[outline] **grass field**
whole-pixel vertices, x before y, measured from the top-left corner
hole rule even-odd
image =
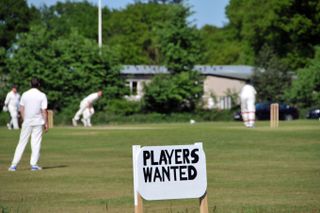
[[[294,121],[292,122],[281,122],[279,129],[270,129],[267,122],[258,122],[256,129],[247,129],[237,122],[196,123],[195,125],[185,124],[155,124],[135,125],[101,126],[87,129],[83,128],[59,127],[52,129],[44,137],[42,148],[40,164],[45,170],[32,173],[29,169],[30,147],[29,144],[16,173],[7,171],[17,143],[19,132],[0,128],[0,212],[125,212],[133,212],[133,195],[131,146],[136,144],[143,145],[164,145],[191,144],[199,141],[203,142],[207,160],[209,212],[320,212],[320,121]],[[197,199],[186,200],[144,202],[144,212],[186,212],[199,212]]]

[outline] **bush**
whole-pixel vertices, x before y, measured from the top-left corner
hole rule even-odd
[[[111,113],[119,115],[131,115],[137,113],[139,113],[141,110],[141,103],[139,102],[123,100],[116,99],[108,102],[108,104],[106,108],[107,113]]]
[[[96,112],[92,118],[92,123],[95,125],[99,124],[103,125],[108,124],[123,124],[158,123],[165,123],[184,122],[188,122],[192,119],[197,122],[218,121],[233,121],[233,110],[198,110],[194,113],[184,112],[172,113],[168,114],[158,113],[144,113],[138,112],[139,113],[124,114],[129,111],[117,112],[113,111],[109,109],[105,111]],[[76,112],[65,111],[56,113],[54,119],[55,125],[71,125],[71,120]],[[129,106],[131,104],[136,105],[129,102]],[[116,106],[116,105],[112,105],[112,108]]]
[[[1,112],[0,115],[0,124],[1,126],[5,126],[10,120],[10,116],[8,112]]]

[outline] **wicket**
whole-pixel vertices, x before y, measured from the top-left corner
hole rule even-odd
[[[275,103],[270,105],[270,127],[273,128],[277,128],[279,125],[279,104]]]
[[[53,111],[52,110],[48,110],[48,124],[49,128],[53,128],[54,124],[53,119]]]

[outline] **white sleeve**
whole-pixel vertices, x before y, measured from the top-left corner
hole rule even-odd
[[[23,94],[20,100],[20,105],[23,106],[25,105],[24,101],[25,103],[24,96]]]
[[[5,103],[3,104],[8,105],[9,104],[10,98],[10,94],[9,92],[6,96]]]
[[[42,110],[47,109],[47,105],[48,103],[46,95],[44,95],[44,97],[41,103],[41,108]]]
[[[257,93],[254,87],[252,87],[253,88],[253,92],[256,96]]]

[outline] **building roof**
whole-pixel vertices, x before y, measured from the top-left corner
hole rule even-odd
[[[194,69],[204,75],[209,75],[223,77],[228,78],[239,79],[244,80],[250,78],[253,73],[254,67],[250,66],[242,65],[218,65],[214,66],[204,65],[195,65]],[[166,67],[162,66],[150,65],[123,65],[122,68],[121,73],[127,75],[148,75],[163,74],[167,74],[169,73]]]

